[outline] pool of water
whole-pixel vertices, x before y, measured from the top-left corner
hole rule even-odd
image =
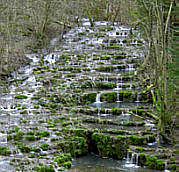
[[[86,156],[84,156],[73,160],[72,164],[72,168],[67,171],[70,172],[152,172],[156,171],[157,172],[156,170],[152,170],[140,167],[134,164],[129,160],[125,159],[123,160],[105,159],[99,157],[93,154],[89,154]]]

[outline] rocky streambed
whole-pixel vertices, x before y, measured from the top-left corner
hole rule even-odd
[[[99,156],[98,160],[94,157],[89,161],[102,162],[100,169],[98,164],[95,168],[95,163],[92,164],[92,170],[100,172],[105,168],[111,171],[116,171],[127,170],[140,171],[149,169],[158,170],[169,170],[174,171],[176,168],[175,151],[169,147],[162,147],[157,144],[158,139],[157,122],[158,118],[152,104],[152,96],[150,90],[152,86],[143,78],[143,74],[138,71],[145,55],[146,49],[145,41],[140,37],[140,33],[132,28],[115,23],[113,25],[109,22],[100,21],[95,23],[95,27],[90,27],[90,22],[85,18],[79,27],[72,29],[64,35],[63,41],[54,45],[54,51],[49,54],[30,54],[26,56],[31,60],[31,64],[23,68],[19,69],[19,73],[14,73],[7,86],[2,86],[0,92],[0,163],[1,171],[43,171],[47,172],[62,171],[71,168],[71,171],[86,171],[77,163],[78,158],[92,153]],[[111,160],[121,162],[119,166]],[[81,158],[83,163],[85,164],[85,158]],[[104,166],[111,163],[112,165]]]

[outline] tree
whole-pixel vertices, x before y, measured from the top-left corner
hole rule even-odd
[[[172,80],[169,75],[170,71],[169,68],[169,64],[173,62],[169,52],[169,48],[171,45],[172,40],[171,25],[172,12],[175,2],[174,0],[149,0],[145,1],[143,0],[139,0],[138,3],[139,15],[140,21],[137,22],[142,26],[146,40],[147,38],[149,52],[145,60],[144,65],[148,71],[150,75],[150,82],[154,84],[155,88],[153,94],[154,104],[160,119],[158,123],[159,133],[160,137],[160,141],[166,143],[174,143],[173,134],[173,123],[175,116],[175,107],[174,98],[175,90],[172,85]]]

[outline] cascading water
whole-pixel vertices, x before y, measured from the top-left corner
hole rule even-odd
[[[139,93],[137,91],[136,101],[134,102],[139,103],[140,102],[139,97]]]
[[[96,102],[94,103],[98,104],[103,102],[100,101],[101,94],[102,93],[98,93],[96,96]]]
[[[133,74],[135,64],[131,64],[130,57],[137,56],[139,52],[135,51],[140,47],[129,45],[130,41],[128,36],[130,28],[126,26],[120,26],[115,22],[113,27],[109,22],[97,22],[93,29],[90,26],[90,22],[86,19],[82,26],[70,31],[65,35],[63,41],[64,45],[60,45],[60,50],[46,55],[41,59],[35,55],[29,56],[33,61],[23,74],[18,74],[16,78],[23,80],[16,85],[16,84],[8,96],[13,99],[8,101],[4,95],[0,97],[1,101],[5,98],[5,104],[1,102],[2,106],[8,106],[1,110],[1,119],[6,118],[7,126],[5,123],[3,130],[8,130],[12,129],[10,135],[12,139],[16,138],[15,134],[23,134],[22,139],[17,143],[20,145],[15,145],[17,154],[12,151],[10,146],[12,156],[6,157],[6,159],[16,156],[21,160],[18,165],[23,164],[22,162],[27,159],[25,167],[27,171],[31,171],[34,166],[38,167],[42,164],[46,165],[50,164],[57,170],[64,170],[63,165],[59,168],[56,166],[60,165],[56,161],[62,153],[59,148],[60,144],[73,146],[69,148],[76,151],[75,157],[83,152],[83,146],[80,150],[80,146],[90,144],[92,141],[84,137],[74,136],[75,133],[88,130],[92,133],[97,131],[97,135],[103,134],[101,138],[106,137],[105,142],[96,147],[101,149],[107,144],[107,148],[112,146],[111,150],[115,149],[115,144],[108,144],[111,138],[115,141],[121,138],[134,138],[142,136],[145,138],[146,136],[143,130],[152,127],[153,122],[143,124],[144,119],[140,119],[135,120],[131,117],[135,109],[138,116],[137,111],[139,97],[133,100],[132,83],[135,78]],[[91,172],[89,167],[92,167],[92,171],[101,172],[108,171],[112,172],[127,171],[137,171],[139,153],[133,153],[130,160],[129,152],[125,161],[109,159],[103,159],[91,154],[73,161],[71,170],[73,171],[73,163],[80,161],[74,169],[81,172]],[[41,146],[42,142],[49,145],[49,149],[43,153]],[[17,95],[23,94],[27,98],[22,100],[13,98]],[[7,142],[3,138],[6,131],[0,135],[0,143]],[[82,94],[88,92],[87,100],[83,100]],[[39,134],[44,134],[48,132],[47,136],[39,136]],[[14,132],[14,126],[18,126],[17,131]],[[9,142],[8,145],[14,144],[14,140]],[[137,126],[137,122],[141,122],[141,127]],[[101,157],[107,157],[113,153],[110,153]],[[128,149],[124,144],[121,149]],[[30,153],[23,153],[24,150],[30,151]],[[107,97],[109,101],[101,101]],[[19,144],[21,141],[28,145]],[[127,102],[128,98],[131,100],[134,102]],[[7,162],[0,157],[0,161]],[[70,133],[64,133],[69,129]],[[28,162],[35,162],[29,165]],[[13,171],[13,169],[3,171]],[[18,92],[14,92],[17,88]],[[150,130],[146,130],[151,134]],[[108,151],[103,151],[104,154]],[[0,162],[0,167],[3,166]],[[29,138],[33,140],[28,141]]]

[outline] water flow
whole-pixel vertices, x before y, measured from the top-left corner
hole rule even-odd
[[[132,64],[128,64],[128,71],[130,72],[135,70],[134,65]]]
[[[101,93],[98,93],[96,96],[96,102],[94,103],[102,103],[100,100]]]
[[[7,134],[3,133],[0,133],[0,145],[4,145],[7,144]]]
[[[120,101],[120,96],[118,90],[117,93],[117,102],[116,100],[117,103],[122,101]]]
[[[135,168],[141,167],[139,166],[138,166],[139,154],[136,154],[136,159]]]
[[[168,165],[166,160],[165,163],[165,168],[164,172],[170,172],[168,169]]]
[[[122,116],[125,116],[128,117],[132,115],[129,113],[129,108],[128,108],[126,109],[124,110],[126,111],[122,111]]]
[[[136,102],[140,102],[139,99],[139,93],[137,91],[137,95],[135,103]]]
[[[101,115],[101,113],[100,110],[101,112],[99,104],[103,103],[100,101],[101,93],[100,91],[96,96],[96,102],[95,103],[98,110],[97,116],[100,117]]]

